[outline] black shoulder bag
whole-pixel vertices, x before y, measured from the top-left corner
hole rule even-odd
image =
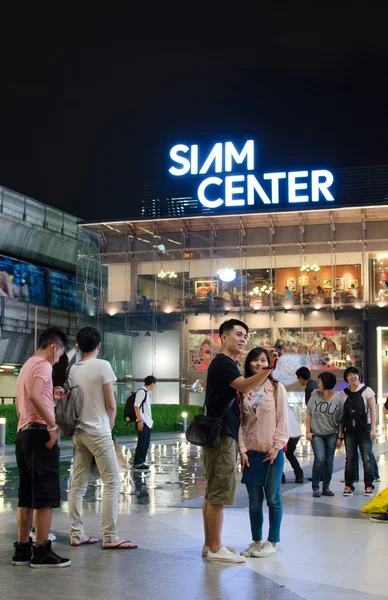
[[[221,429],[225,415],[236,400],[236,398],[234,398],[227,406],[223,413],[222,417],[212,417],[204,414],[205,409],[206,399],[202,409],[202,414],[195,416],[192,422],[189,426],[186,432],[186,439],[191,443],[198,446],[211,448],[217,446],[220,441],[220,435]]]

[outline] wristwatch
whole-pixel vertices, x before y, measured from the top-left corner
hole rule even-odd
[[[50,428],[49,426],[47,430],[50,432],[58,430],[58,426],[56,424],[55,426]]]

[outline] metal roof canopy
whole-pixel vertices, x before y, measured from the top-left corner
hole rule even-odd
[[[109,221],[94,223],[81,223],[80,227],[106,236],[141,235],[147,234],[160,236],[161,233],[166,233],[198,231],[207,231],[210,227],[214,230],[222,230],[239,229],[242,225],[245,229],[290,226],[301,225],[301,220],[304,225],[318,225],[336,223],[362,223],[363,220],[371,222],[375,221],[388,221],[388,206],[373,206],[332,209],[319,209],[302,211],[265,213],[257,213],[210,216],[203,216],[179,218],[166,218],[147,220]]]

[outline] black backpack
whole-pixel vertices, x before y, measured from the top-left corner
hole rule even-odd
[[[136,396],[138,389],[127,398],[126,403],[124,409],[124,420],[129,423],[135,423],[137,419],[134,407]],[[147,390],[144,388],[139,388],[145,390],[145,397],[140,406],[139,410],[143,409],[144,414],[144,404],[147,399]]]
[[[343,419],[345,432],[353,434],[360,434],[366,432],[368,427],[367,410],[366,412],[365,401],[362,394],[366,389],[364,385],[359,391],[351,392],[349,388],[345,388],[344,391],[347,396],[347,398],[344,404],[344,414]]]

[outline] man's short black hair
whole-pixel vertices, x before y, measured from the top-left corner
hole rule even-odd
[[[96,329],[92,327],[83,327],[77,334],[76,340],[80,351],[83,353],[88,353],[94,351],[97,347],[101,341],[101,336],[100,332]]]
[[[358,375],[360,379],[360,382],[363,382],[363,376],[361,372],[358,368],[352,366],[345,369],[343,376],[346,383],[348,380],[348,376],[350,373]]]
[[[154,376],[150,375],[145,378],[144,383],[145,386],[149,386],[156,383],[156,378]]]
[[[219,335],[221,338],[222,334],[229,334],[235,326],[240,326],[244,328],[247,333],[248,333],[249,329],[247,325],[243,322],[240,320],[235,319],[232,319],[225,321],[220,325],[219,330]]]
[[[336,375],[335,377],[334,373],[325,371],[320,374],[319,373],[318,379],[322,382],[323,386],[324,389],[328,390],[332,390],[336,384],[337,380]]]
[[[57,327],[50,327],[45,330],[40,334],[39,341],[39,349],[45,349],[52,344],[60,344],[67,348],[68,344],[68,338],[65,332],[61,328]]]
[[[311,380],[311,371],[306,367],[300,367],[296,372],[296,376],[302,378],[302,379],[308,381],[310,378]]]

